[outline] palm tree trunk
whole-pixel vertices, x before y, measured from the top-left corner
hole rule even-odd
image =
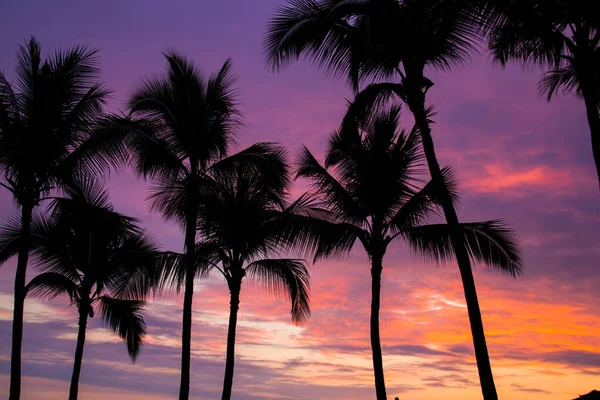
[[[372,279],[372,292],[371,305],[370,328],[370,335],[374,372],[376,392],[376,396],[377,400],[387,400],[384,376],[382,353],[380,341],[379,316],[380,306],[381,277],[382,271],[382,256],[373,254],[372,256],[372,267],[371,271]]]
[[[451,238],[453,248],[461,275],[465,298],[468,311],[478,370],[484,400],[494,400],[498,399],[491,367],[480,309],[473,275],[469,256],[464,245],[458,236],[458,229],[453,229],[454,233]],[[409,106],[415,118],[415,122],[421,133],[424,152],[426,157],[430,174],[433,180],[439,182],[443,179],[436,155],[430,127],[425,108],[424,95],[419,89],[409,100]],[[442,206],[446,220],[450,227],[457,227],[459,223],[455,209],[448,191],[444,188],[442,195]]]
[[[87,323],[87,319],[89,311],[89,305],[82,303],[79,309],[79,324],[76,349],[74,360],[73,370],[69,394],[69,400],[77,400],[78,396],[78,388],[83,355]]]
[[[582,81],[581,86],[586,108],[586,113],[591,134],[592,150],[594,158],[599,186],[600,189],[600,125],[599,102],[596,90],[593,86],[585,83],[588,81]]]
[[[188,216],[186,224],[185,249],[186,265],[185,290],[184,295],[182,333],[182,344],[181,375],[179,400],[188,400],[189,396],[190,382],[191,336],[193,291],[195,272],[195,264],[194,260],[196,228],[196,210],[188,211]]]
[[[21,238],[19,249],[14,288],[14,303],[12,335],[11,366],[11,370],[9,400],[19,400],[21,388],[21,352],[23,328],[23,320],[25,293],[26,271],[29,253],[33,205],[22,205],[21,230],[20,234]]]
[[[235,344],[237,320],[237,316],[239,308],[239,299],[241,286],[241,282],[233,282],[230,286],[230,311],[228,331],[227,342],[227,350],[225,372],[222,396],[222,400],[230,400],[231,397],[234,371],[235,351]]]

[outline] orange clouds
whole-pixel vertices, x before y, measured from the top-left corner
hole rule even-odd
[[[535,188],[546,188],[549,190],[562,190],[577,183],[582,183],[580,178],[574,176],[572,171],[557,169],[546,166],[528,167],[517,169],[505,164],[483,164],[483,170],[471,173],[464,185],[479,192],[494,192],[512,189],[511,194],[520,195],[516,189],[522,188],[528,190]]]

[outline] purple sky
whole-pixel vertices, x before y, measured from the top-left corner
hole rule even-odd
[[[485,56],[475,56],[472,63],[449,74],[430,73],[435,83],[428,96],[438,112],[433,133],[441,163],[456,167],[462,198],[459,214],[465,222],[505,217],[517,233],[524,250],[526,275],[516,280],[477,268],[476,276],[497,386],[503,400],[570,399],[598,387],[600,356],[597,337],[600,324],[600,245],[600,195],[595,177],[583,102],[564,95],[549,104],[535,94],[538,71],[524,71],[514,66],[502,71]],[[240,148],[258,141],[280,141],[293,153],[304,143],[316,154],[323,153],[326,136],[340,121],[349,92],[341,82],[330,81],[304,61],[274,75],[265,69],[260,45],[267,18],[283,0],[223,1],[17,1],[4,2],[0,14],[0,68],[12,79],[16,49],[30,34],[38,37],[45,53],[77,43],[100,49],[104,81],[115,92],[109,110],[122,110],[126,98],[142,76],[165,69],[161,51],[170,47],[183,51],[208,73],[217,69],[231,56],[239,80],[245,123],[238,140]],[[312,266],[313,318],[301,328],[290,324],[287,305],[253,288],[243,288],[233,399],[373,399],[368,336],[369,271],[365,255],[358,250],[349,257]],[[382,336],[388,395],[410,400],[457,398],[468,400],[481,398],[458,273],[454,264],[439,268],[416,258],[400,246],[386,255],[382,299]],[[138,362],[132,367],[123,345],[93,320],[85,352],[81,384],[81,399],[174,399],[178,389],[179,344],[182,297],[172,294],[152,302],[147,319],[149,336]],[[50,303],[27,299],[24,341],[24,399],[64,399],[70,377],[76,330],[76,310],[59,301]],[[215,399],[220,393],[224,363],[228,296],[224,282],[216,277],[196,285],[191,394],[198,399]],[[182,249],[182,236],[178,228],[145,209],[145,185],[126,170],[109,180],[113,201],[120,211],[140,218],[167,249]],[[0,268],[0,387],[7,392],[14,260]],[[15,212],[9,193],[0,190],[0,221]],[[405,112],[405,123],[412,124],[409,113]]]

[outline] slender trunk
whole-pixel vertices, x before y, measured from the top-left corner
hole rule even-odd
[[[494,400],[498,399],[491,367],[480,309],[474,280],[469,255],[463,243],[458,236],[458,229],[452,229],[453,233],[451,239],[461,276],[469,317],[482,393],[485,400]],[[414,116],[415,122],[420,131],[422,138],[423,147],[432,179],[439,182],[443,179],[436,155],[424,103],[424,95],[419,91],[408,104]],[[449,194],[445,187],[442,194],[442,206],[447,223],[452,227],[458,227],[459,221]]]
[[[376,392],[376,400],[387,400],[384,376],[382,353],[380,339],[379,319],[380,303],[381,280],[382,268],[382,255],[372,255],[372,267],[371,271],[372,279],[372,292],[371,305],[370,328],[370,335],[373,363]]]
[[[237,316],[239,308],[239,298],[241,286],[241,282],[233,282],[230,286],[230,312],[227,341],[227,350],[225,372],[222,396],[222,400],[230,400],[231,397],[234,371],[235,351],[235,344],[237,320]]]
[[[71,382],[69,396],[69,400],[77,400],[78,396],[78,388],[83,355],[87,323],[87,319],[90,307],[82,303],[79,309],[79,324],[76,348]]]
[[[592,150],[596,168],[597,176],[600,189],[600,125],[599,102],[596,90],[592,85],[588,85],[585,80],[581,85],[586,108],[586,113],[591,135]]]
[[[190,382],[190,366],[192,315],[193,289],[195,274],[195,264],[194,260],[196,228],[196,210],[189,210],[186,225],[185,248],[186,269],[185,286],[183,312],[182,335],[181,381],[180,386],[179,400],[188,400],[189,396]]]
[[[21,388],[21,352],[23,328],[23,320],[25,293],[26,271],[29,253],[33,205],[23,205],[22,209],[21,228],[21,239],[18,256],[14,288],[14,305],[12,335],[11,370],[9,400],[19,400]]]

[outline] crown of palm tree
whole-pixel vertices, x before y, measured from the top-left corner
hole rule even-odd
[[[189,396],[189,377],[193,281],[198,273],[194,255],[197,232],[198,202],[205,184],[211,175],[237,168],[269,171],[265,166],[276,162],[278,151],[269,143],[259,143],[232,155],[228,154],[239,125],[241,115],[237,107],[237,94],[231,60],[227,60],[218,72],[207,77],[188,58],[171,49],[164,54],[168,64],[167,74],[147,77],[129,100],[130,115],[126,117],[112,115],[103,120],[96,130],[95,156],[101,165],[108,163],[115,165],[130,164],[139,175],[153,182],[149,198],[151,209],[162,213],[164,218],[177,221],[185,231],[185,255],[171,254],[169,262],[181,263],[179,283],[185,284],[182,350],[182,369],[179,400],[186,400]],[[285,185],[284,181],[276,182],[278,178],[274,173],[272,177],[274,184]]]
[[[383,254],[387,245],[397,238],[407,240],[413,249],[424,256],[436,260],[446,260],[454,257],[450,240],[451,232],[447,225],[432,223],[439,214],[441,190],[445,186],[453,199],[457,200],[457,192],[451,168],[442,169],[444,182],[429,181],[419,189],[416,177],[422,155],[418,152],[420,141],[418,130],[398,132],[400,107],[393,107],[387,111],[380,111],[368,118],[356,120],[353,127],[346,121],[339,130],[331,134],[325,160],[325,166],[321,166],[308,149],[304,148],[298,160],[297,176],[307,178],[312,183],[311,199],[305,208],[320,212],[319,216],[325,216],[327,222],[337,227],[330,227],[329,239],[318,238],[311,243],[317,254],[348,251],[355,240],[359,239],[369,254],[375,252]],[[514,275],[521,273],[521,260],[511,232],[501,220],[460,224],[461,237],[472,257],[504,272]],[[327,167],[333,167],[333,173],[328,171]],[[340,241],[336,245],[334,237]]]
[[[97,81],[99,74],[97,52],[81,46],[57,52],[46,60],[42,60],[40,43],[32,37],[25,45],[20,46],[17,55],[16,84],[11,84],[4,75],[0,72],[0,166],[5,182],[0,184],[12,192],[18,204],[29,203],[36,204],[42,196],[54,187],[59,186],[62,180],[76,167],[85,171],[88,166],[79,156],[78,147],[91,137],[91,128],[100,116],[110,91]]]
[[[403,76],[410,69],[422,69],[425,65],[444,69],[466,60],[473,49],[478,34],[473,23],[474,14],[471,2],[455,0],[324,0],[319,2],[312,0],[290,0],[287,6],[279,8],[269,24],[263,46],[269,66],[277,70],[292,60],[304,55],[333,75],[344,76],[355,89],[363,78],[389,78],[399,73]]]
[[[238,285],[245,276],[249,278],[273,293],[289,297],[292,302],[291,318],[297,323],[306,320],[310,314],[308,297],[309,281],[308,271],[301,259],[278,258],[294,246],[294,239],[288,233],[290,229],[301,229],[301,223],[294,219],[298,206],[293,210],[288,202],[290,184],[289,169],[285,161],[285,152],[281,147],[274,146],[271,161],[262,168],[249,168],[242,163],[229,168],[210,169],[204,177],[199,192],[198,233],[202,241],[197,244],[195,251],[197,275],[204,276],[212,269],[220,270],[230,285],[234,282]],[[180,288],[185,280],[183,254],[164,279]]]
[[[408,132],[399,130],[400,107],[394,106],[387,110],[347,115],[340,128],[331,135],[325,157],[325,166],[321,165],[305,147],[298,158],[297,177],[307,178],[311,184],[311,192],[300,200],[313,229],[302,230],[301,245],[310,249],[319,257],[350,251],[356,241],[360,241],[371,261],[371,306],[370,333],[377,399],[386,399],[386,392],[379,329],[380,290],[384,256],[390,243],[402,239],[409,243],[413,250],[425,257],[440,260],[454,258],[454,246],[458,240],[471,257],[512,275],[520,274],[521,260],[510,230],[500,220],[477,223],[458,223],[454,226],[433,223],[446,197],[455,202],[457,195],[451,170],[442,168],[439,179],[428,182],[421,188],[415,174],[420,164],[421,155],[418,150],[421,138],[417,129]]]
[[[128,351],[133,360],[137,357],[145,332],[145,326],[142,316],[145,296],[152,285],[156,267],[160,259],[156,244],[137,224],[136,220],[115,212],[109,202],[108,194],[99,184],[92,181],[84,181],[77,185],[71,185],[66,188],[66,197],[53,200],[51,207],[52,213],[45,217],[36,215],[32,223],[32,264],[39,274],[30,281],[26,287],[28,295],[49,298],[66,295],[78,308],[84,303],[89,309],[90,316],[94,316],[94,306],[98,307],[104,324],[116,333],[126,342]],[[0,234],[0,257],[3,261],[17,252],[19,243],[20,221],[13,219],[6,224]]]
[[[151,76],[144,79],[141,85],[130,98],[128,105],[131,113],[153,127],[156,135],[138,143],[137,149],[140,155],[135,168],[147,177],[159,176],[166,171],[169,178],[174,166],[181,173],[188,171],[203,171],[213,162],[225,156],[233,142],[240,115],[237,105],[237,92],[234,88],[235,82],[231,60],[226,61],[219,72],[208,77],[183,55],[171,49],[164,54],[168,64],[167,76]],[[152,164],[148,162],[154,159],[158,160]]]
[[[594,82],[590,82],[600,94],[600,27],[600,20],[592,2],[577,0],[573,1],[555,0],[542,1],[538,0],[515,1],[511,0],[487,0],[489,11],[483,27],[489,32],[489,47],[495,59],[503,65],[512,60],[522,61],[527,64],[535,64],[552,68],[545,73],[539,85],[540,94],[545,94],[549,100],[560,90],[581,95],[581,81],[588,79],[583,72],[588,70]]]

